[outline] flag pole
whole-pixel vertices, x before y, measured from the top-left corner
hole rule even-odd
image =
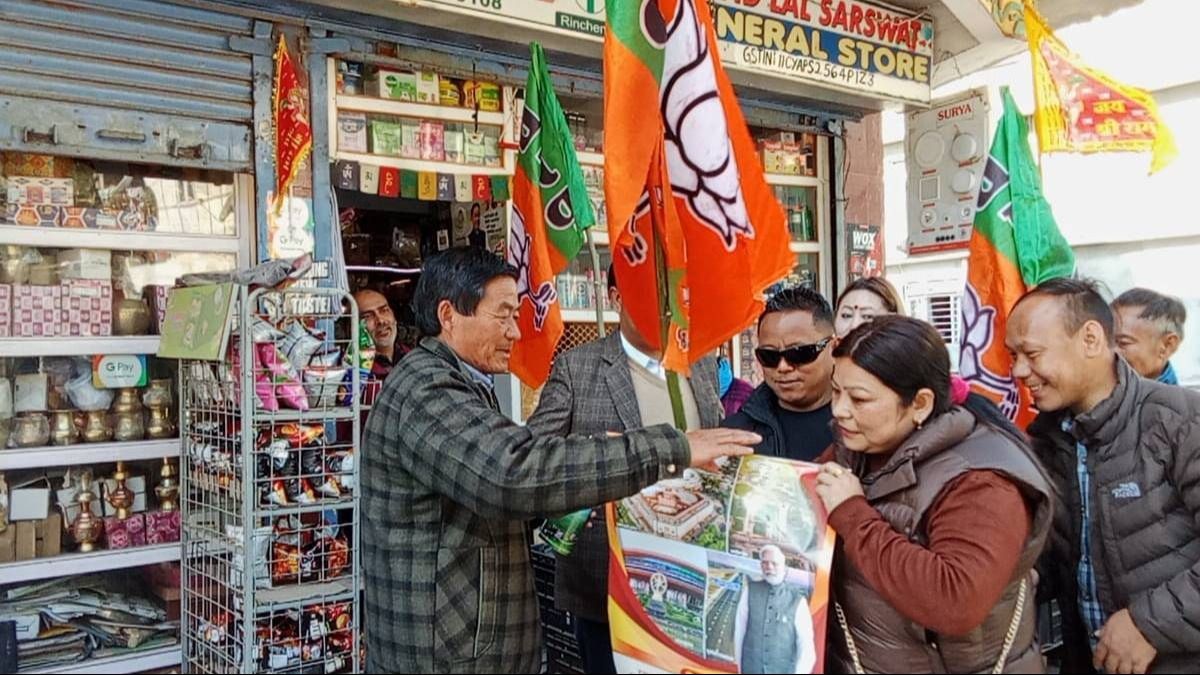
[[[600,278],[601,274],[599,258],[591,226],[585,230],[587,244],[589,249],[593,275],[593,289],[596,299],[595,308],[598,336],[602,339],[606,337],[606,324],[604,320],[604,310],[607,294]]]
[[[654,233],[655,267],[660,315],[661,343],[664,359],[669,344],[672,315],[670,299],[670,289],[665,252],[666,240],[666,229],[662,219],[664,204],[660,165],[662,149],[661,142],[651,165],[647,185],[652,202],[650,210],[652,226]],[[679,374],[667,368],[666,373],[669,395],[676,429],[687,432],[686,415],[683,406]]]

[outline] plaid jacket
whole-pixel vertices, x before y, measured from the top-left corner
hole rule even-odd
[[[362,557],[365,580],[368,672],[530,673],[539,670],[541,647],[540,624],[529,557],[525,521],[622,498],[687,468],[691,456],[684,435],[664,425],[615,438],[539,437],[501,415],[492,389],[472,378],[456,354],[438,339],[427,339],[399,363],[384,384],[366,425],[362,446]]]
[[[623,349],[619,333],[615,332],[604,339],[583,345],[564,353],[556,360],[549,379],[542,392],[538,407],[526,425],[538,435],[603,434],[609,431],[625,431],[643,427],[627,357]],[[607,576],[609,551],[603,510],[595,509],[592,515],[592,527],[583,530],[569,556],[558,556],[555,583],[555,602],[559,608],[593,621],[607,622]],[[694,365],[691,384],[703,429],[720,426],[723,407],[719,397],[716,358],[708,357]]]

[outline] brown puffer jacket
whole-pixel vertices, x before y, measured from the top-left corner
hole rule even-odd
[[[935,635],[908,619],[886,601],[845,558],[839,557],[834,569],[834,597],[842,606],[864,672],[915,672],[960,673],[991,672],[1001,654],[1016,611],[1022,581],[1028,585],[1013,645],[1003,668],[1004,673],[1045,673],[1036,637],[1035,591],[1030,573],[1045,544],[1053,511],[1052,498],[1046,478],[1030,455],[1008,436],[976,421],[974,414],[958,407],[939,416],[907,440],[879,470],[861,477],[866,499],[894,528],[915,543],[926,544],[925,515],[948,485],[969,471],[994,471],[1012,482],[1025,497],[1033,517],[1032,526],[1012,579],[982,624],[964,636]],[[827,672],[856,672],[847,642],[838,621],[831,620]],[[854,468],[862,476],[864,455],[838,447],[835,455],[837,463]]]
[[[1034,446],[1062,497],[1042,570],[1062,606],[1066,655],[1063,672],[1091,672],[1091,651],[1078,609],[1077,567],[1080,556],[1081,503],[1077,473],[1077,441],[1088,449],[1091,513],[1091,546],[1100,603],[1107,616],[1126,607],[1140,631],[1159,652],[1151,673],[1191,673],[1200,668],[1200,393],[1140,378],[1124,360],[1117,358],[1118,385],[1112,395],[1088,413],[1077,418],[1072,433],[1062,430],[1067,411],[1042,415],[1029,427]]]

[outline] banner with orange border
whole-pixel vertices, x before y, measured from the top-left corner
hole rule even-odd
[[[829,607],[829,583],[835,540],[823,506],[814,489],[818,465],[760,456],[726,460],[706,469],[688,469],[680,478],[663,481],[623,501],[607,505],[610,554],[608,615],[618,673],[727,673],[754,672],[823,673],[826,620]]]

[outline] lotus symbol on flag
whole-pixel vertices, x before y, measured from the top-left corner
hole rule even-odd
[[[1016,382],[1011,376],[1005,377],[992,372],[983,362],[983,354],[987,353],[993,343],[994,321],[997,311],[993,306],[981,306],[980,299],[974,288],[968,283],[963,298],[963,320],[964,334],[959,366],[961,375],[964,380],[982,387],[1003,398],[998,403],[1001,410],[1009,419],[1016,419],[1020,406],[1020,394]]]
[[[676,197],[683,198],[694,216],[719,236],[728,251],[735,250],[738,235],[753,238],[754,232],[743,196],[738,170],[719,93],[714,70],[711,66],[708,37],[694,15],[695,9],[691,2],[680,1],[668,31],[662,77],[662,113],[665,126],[665,147],[671,186]],[[659,15],[657,11],[643,12],[643,17]],[[645,7],[655,8],[656,2],[647,0]],[[648,20],[644,20],[643,30],[650,28]],[[646,32],[652,40],[654,33]]]
[[[522,305],[527,298],[534,309],[534,325],[537,330],[542,330],[551,307],[557,300],[556,288],[550,282],[544,282],[535,290],[531,288],[530,258],[531,252],[531,238],[526,230],[524,220],[520,211],[514,208],[512,212],[512,230],[510,239],[508,259],[517,269],[518,274],[517,283],[518,305]]]

